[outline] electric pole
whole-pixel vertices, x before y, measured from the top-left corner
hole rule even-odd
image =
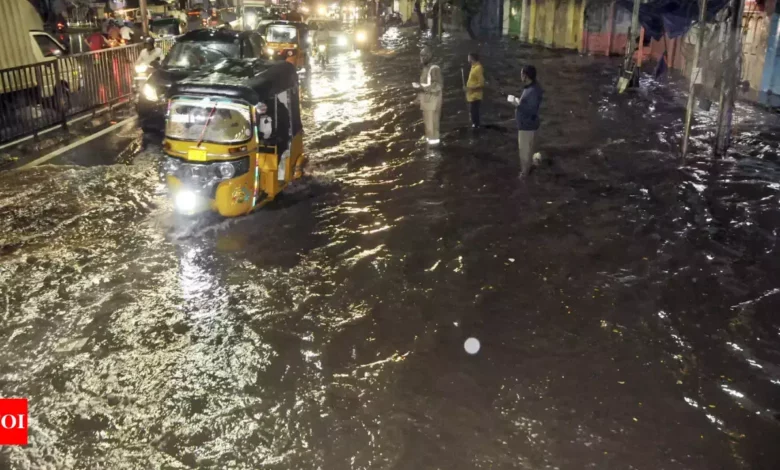
[[[142,29],[144,37],[149,37],[149,24],[148,17],[147,0],[140,0],[139,3],[141,20],[142,24]]]
[[[727,41],[723,56],[723,78],[720,91],[718,120],[716,134],[715,151],[716,155],[724,155],[730,145],[733,115],[738,83],[741,77],[741,41],[740,35],[744,0],[730,0],[730,12]]]
[[[707,0],[699,0],[699,15],[697,41],[695,45],[689,88],[689,93],[687,103],[682,146],[682,157],[685,158],[687,154],[688,146],[693,115],[693,110],[695,99],[695,84],[701,77],[695,75],[701,74],[703,68],[699,63],[701,50],[705,35],[705,28]]]
[[[636,72],[633,60],[634,53],[640,36],[639,29],[639,12],[641,0],[634,0],[631,26],[629,31],[627,49],[622,72],[618,82],[618,92],[621,93],[631,86],[635,79],[634,74]]]

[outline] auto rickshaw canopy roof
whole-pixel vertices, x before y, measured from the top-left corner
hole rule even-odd
[[[277,26],[288,26],[295,27],[299,34],[307,32],[309,28],[307,24],[302,22],[296,22],[284,20],[274,20],[274,21],[260,25],[257,30],[262,34],[265,34],[270,27]]]
[[[170,93],[172,97],[184,95],[210,96],[243,100],[254,105],[298,85],[298,77],[295,66],[285,61],[270,61],[263,59],[228,59],[215,65],[214,69],[195,74],[173,85]]]

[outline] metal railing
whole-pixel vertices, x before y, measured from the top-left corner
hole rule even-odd
[[[66,126],[68,118],[81,113],[128,100],[133,97],[134,64],[143,47],[142,43],[92,52],[69,55],[41,63],[0,70],[0,144],[31,134],[35,135],[42,130],[58,125]],[[176,38],[158,39],[158,45],[166,55]]]

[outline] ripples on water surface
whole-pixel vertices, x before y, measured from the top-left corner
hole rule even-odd
[[[444,148],[427,152],[420,143],[422,125],[408,85],[418,77],[417,43],[394,33],[380,56],[336,58],[325,71],[315,71],[304,103],[310,174],[268,209],[238,220],[175,220],[154,172],[155,147],[139,154],[132,166],[44,167],[0,175],[1,395],[30,397],[31,446],[0,449],[0,463],[17,468],[239,468],[403,469],[542,468],[777,469],[780,416],[780,291],[777,240],[779,194],[777,118],[742,106],[734,152],[720,162],[709,159],[703,135],[714,116],[705,116],[695,131],[697,156],[682,168],[676,158],[684,99],[673,87],[647,82],[636,95],[616,97],[610,92],[615,62],[504,43],[482,51],[490,83],[484,118],[497,126],[474,138],[464,130],[468,120],[460,90],[460,68],[470,45],[453,40],[437,50],[445,73]],[[551,161],[524,186],[517,185],[512,114],[497,91],[516,92],[520,65],[532,59],[547,93],[539,147]],[[468,357],[462,343],[472,335],[482,342],[480,353]]]

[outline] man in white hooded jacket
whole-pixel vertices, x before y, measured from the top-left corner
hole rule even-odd
[[[440,135],[439,131],[441,111],[443,82],[441,70],[438,65],[432,63],[433,55],[431,51],[428,47],[424,47],[420,54],[421,62],[423,66],[420,78],[420,82],[413,82],[413,88],[421,90],[418,95],[418,99],[423,115],[423,119],[425,126],[425,135],[430,146],[438,145],[440,142]]]

